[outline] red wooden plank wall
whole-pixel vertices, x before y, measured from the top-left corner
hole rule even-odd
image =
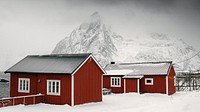
[[[143,93],[161,93],[166,94],[166,76],[144,76],[140,81],[140,91]],[[145,85],[145,78],[153,78],[153,85]]]
[[[126,81],[126,93],[131,92],[137,92],[138,85],[137,82],[139,80],[135,79],[125,79]]]
[[[74,75],[74,105],[86,103],[91,102],[97,102],[102,101],[102,76],[103,72],[100,70],[98,66],[92,58],[88,60],[87,61]]]
[[[175,93],[176,92],[176,88],[174,84],[174,80],[175,72],[173,65],[172,68],[170,70],[168,78],[168,89],[169,93],[168,94],[170,95]]]
[[[110,90],[114,93],[124,93],[124,79],[122,77],[124,76],[111,75],[113,76],[103,76],[103,87],[105,88],[112,89]],[[121,77],[121,87],[111,87],[110,81],[111,83],[110,79],[111,81],[111,77]]]
[[[38,94],[40,93],[45,95],[44,99],[44,103],[57,104],[67,104],[71,105],[71,75],[63,74],[27,74],[17,73],[13,73],[11,74],[10,89],[10,95],[11,97],[18,96],[31,95]],[[52,95],[47,95],[47,82],[48,78],[50,80],[60,80],[61,84],[61,92],[60,96]],[[30,93],[24,93],[18,92],[18,78],[30,78]]]

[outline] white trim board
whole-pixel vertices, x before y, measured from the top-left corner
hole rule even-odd
[[[137,79],[137,93],[140,94],[140,79]]]
[[[101,77],[101,94],[103,98],[103,90],[102,92],[103,88],[103,74]]]
[[[166,94],[169,95],[169,87],[168,89],[169,85],[168,82],[169,84],[168,79],[168,77],[170,72],[173,65],[170,65],[170,68],[168,69],[168,73],[166,77]]]
[[[71,106],[74,106],[74,75],[72,75],[71,78]]]
[[[166,92],[167,96],[169,92],[168,89],[168,76],[166,76]]]
[[[103,74],[107,74],[106,73],[102,67],[101,67],[92,54],[90,54],[87,58],[87,59],[85,59],[83,63],[80,65],[79,66],[72,74],[73,75],[85,64],[88,60],[89,59],[92,58],[99,67],[103,72]]]
[[[124,79],[124,93],[126,93],[126,79]]]

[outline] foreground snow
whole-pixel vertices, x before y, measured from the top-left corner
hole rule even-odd
[[[177,93],[173,95],[169,96],[161,94],[141,94],[139,95],[135,93],[123,94],[117,94],[107,95],[103,96],[103,102],[97,103],[93,103],[75,106],[76,107],[71,107],[67,105],[53,105],[45,104],[29,105],[27,106],[21,105],[9,107],[0,108],[0,112],[64,112],[68,111],[73,112],[132,112],[130,111],[139,112],[190,112],[196,112],[200,110],[199,106],[200,102],[200,92],[180,92],[182,93]]]

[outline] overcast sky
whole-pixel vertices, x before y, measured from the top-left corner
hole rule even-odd
[[[50,53],[58,42],[69,34],[70,34],[73,29],[77,27],[90,16],[93,12],[98,11],[102,18],[105,23],[111,26],[113,31],[127,39],[132,38],[138,34],[148,32],[155,32],[167,34],[175,36],[175,37],[184,39],[189,45],[192,45],[198,52],[200,49],[200,0],[0,0],[0,53],[8,55],[11,54],[16,54],[23,56],[30,54],[45,54]]]

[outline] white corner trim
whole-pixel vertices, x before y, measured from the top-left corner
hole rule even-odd
[[[126,79],[124,79],[124,93],[126,93]]]
[[[71,106],[74,106],[74,75],[72,75],[71,78]]]
[[[137,79],[137,91],[139,95],[140,93],[140,79]]]
[[[103,74],[101,77],[101,94],[103,97]]]
[[[166,92],[167,96],[169,92],[168,89],[168,76],[166,76]]]
[[[173,65],[171,63],[167,73],[166,80],[166,94],[169,95],[169,91],[168,88],[169,90],[168,86],[169,88],[168,81],[168,77],[170,72]]]

